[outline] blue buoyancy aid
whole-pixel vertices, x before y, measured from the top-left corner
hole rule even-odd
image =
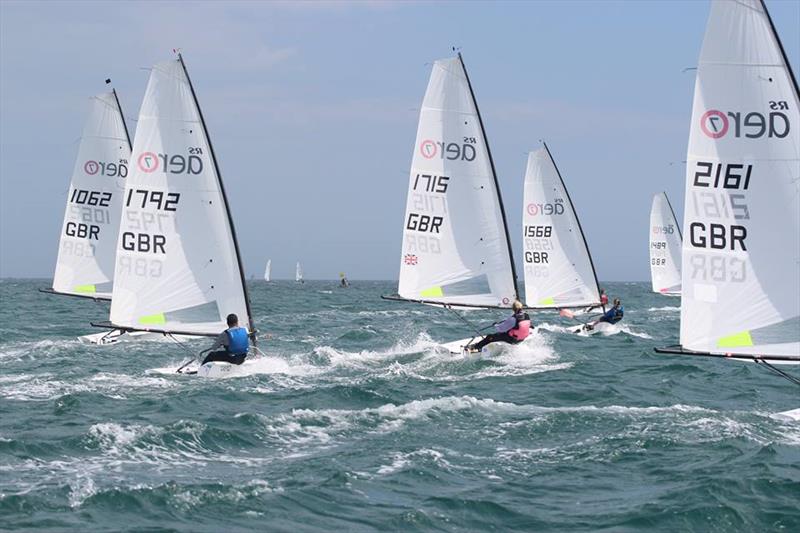
[[[228,353],[235,355],[247,354],[249,347],[249,341],[247,328],[242,327],[237,327],[226,330],[228,342],[227,349]]]
[[[606,312],[602,320],[610,323],[614,324],[622,320],[624,313],[624,308],[620,305],[619,307],[615,307]]]

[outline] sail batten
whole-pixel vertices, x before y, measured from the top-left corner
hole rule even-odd
[[[800,118],[797,85],[763,2],[753,0],[733,2],[713,1],[698,66],[689,139],[686,181],[682,270],[681,345],[689,351],[748,356],[800,361],[800,155]]]
[[[524,183],[523,234],[525,293],[526,307],[530,309],[551,309],[600,305],[600,297],[596,274],[588,247],[581,226],[565,185],[548,148],[545,144],[540,150],[529,153]]]
[[[122,329],[205,335],[216,334],[226,328],[225,317],[232,312],[238,315],[240,323],[253,329],[248,297],[232,220],[219,169],[196,96],[181,56],[176,60],[157,64],[152,70],[140,112],[129,177],[127,181],[119,236],[110,322]]]
[[[116,243],[131,147],[123,114],[116,92],[112,91],[91,97],[88,116],[83,131],[69,189],[52,288],[45,292],[103,300],[110,300],[113,281]]]
[[[407,300],[475,307],[509,307],[517,295],[514,267],[504,213],[496,176],[482,122],[462,59],[458,57],[435,61],[421,109],[410,174],[405,215],[398,292],[399,296]]]

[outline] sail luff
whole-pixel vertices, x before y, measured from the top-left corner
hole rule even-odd
[[[112,87],[112,94],[113,94],[123,127],[129,151],[132,151],[132,143],[131,139],[125,118],[116,90]]]
[[[555,169],[565,194],[570,204],[571,209],[579,230],[587,256],[588,256],[593,276],[597,298],[596,304],[600,304],[600,291],[599,284],[592,256],[583,230],[578,216],[562,176],[546,142],[542,141],[542,143]]]
[[[208,130],[190,77],[181,53],[178,53],[178,59],[182,67],[188,83],[206,140],[210,154],[209,154],[214,166],[217,180],[229,225],[239,271],[239,275],[248,317],[248,326],[253,344],[256,344],[255,326],[254,325],[250,302],[241,255],[236,232],[218,162]]]
[[[469,76],[463,60],[462,54],[459,51],[458,58],[466,79],[473,105],[475,109],[491,169],[496,194],[500,210],[506,242],[513,281],[514,295],[515,300],[519,300],[518,281],[510,236],[508,228],[507,220],[494,162],[482,118]]]

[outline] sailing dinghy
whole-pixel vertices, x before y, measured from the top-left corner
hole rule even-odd
[[[524,182],[523,235],[525,295],[526,307],[530,309],[559,310],[563,316],[573,317],[585,307],[585,312],[601,306],[599,285],[591,255],[575,209],[558,168],[547,145],[543,142],[543,147],[529,154]],[[582,326],[577,326],[576,332],[582,330]]]
[[[111,300],[116,245],[123,201],[123,195],[131,151],[130,139],[116,90],[90,98],[89,114],[82,133],[68,194],[52,288],[39,290],[48,293],[105,300]]]
[[[410,174],[404,223],[398,291],[397,296],[384,296],[385,299],[408,301],[450,308],[510,308],[517,296],[516,277],[504,210],[493,163],[482,121],[462,58],[460,53],[457,57],[435,61],[421,109]],[[460,354],[472,339],[464,339],[443,345],[450,352]],[[499,348],[491,343],[485,350],[490,351]]]
[[[249,300],[235,230],[217,161],[196,96],[182,57],[179,53],[177,59],[157,64],[153,67],[140,111],[130,173],[126,183],[123,209],[119,233],[112,301],[109,321],[92,325],[130,332],[158,333],[170,337],[177,335],[214,337],[227,328],[225,318],[230,313],[238,314],[240,325],[248,327],[255,341]],[[213,374],[229,363],[210,363],[200,374]]]
[[[689,238],[683,242],[680,345],[655,350],[660,353],[706,356],[757,362],[799,384],[799,380],[773,365],[800,363],[800,123],[798,86],[764,3],[758,0],[713,1],[698,66],[688,147],[684,223]]]
[[[665,192],[654,194],[651,208],[649,249],[652,290],[657,293],[674,296],[679,296],[681,292],[681,257],[682,235],[673,210]]]
[[[304,283],[303,273],[299,260],[296,264],[296,268],[295,281],[298,283]]]
[[[271,259],[269,259],[266,264],[264,276],[264,280],[267,282],[271,282]]]

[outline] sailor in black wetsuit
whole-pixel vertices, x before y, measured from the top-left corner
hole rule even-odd
[[[504,320],[495,326],[497,333],[487,335],[480,341],[474,344],[467,346],[466,350],[470,352],[480,352],[484,346],[494,342],[503,342],[511,344],[516,344],[524,340],[530,334],[531,324],[530,317],[523,310],[522,304],[518,301],[514,301],[512,308],[514,314]]]
[[[248,329],[238,326],[238,318],[236,314],[228,314],[227,321],[228,329],[221,333],[210,350],[223,347],[223,350],[210,352],[203,361],[202,364],[213,361],[226,362],[237,365],[241,365],[247,356],[249,345]]]

